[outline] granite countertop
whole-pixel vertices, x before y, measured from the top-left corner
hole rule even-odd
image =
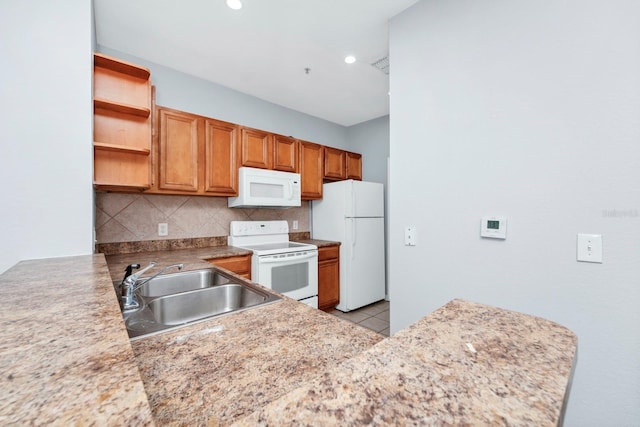
[[[305,384],[382,340],[383,336],[290,299],[286,298],[279,302],[243,312],[220,317],[189,327],[131,342],[154,416],[159,425],[189,425],[193,426],[226,425],[250,414],[258,408]]]
[[[155,420],[158,424],[211,425],[225,425],[248,415],[260,407],[315,378],[323,372],[360,353],[382,340],[383,336],[315,309],[283,296],[279,302],[242,312],[219,317],[197,324],[131,342]],[[214,267],[203,259],[250,254],[251,251],[229,246],[220,247],[173,250],[106,256],[114,281],[120,280],[125,267],[133,262],[144,265],[156,260],[160,266],[184,262],[184,271]],[[313,240],[324,245],[338,243]]]
[[[152,415],[125,328],[104,257],[100,255],[84,256],[20,262],[0,276],[0,371],[3,385],[0,389],[0,425],[153,425]]]
[[[184,263],[183,271],[195,270],[205,268],[211,268],[214,266],[207,262],[206,259],[211,259],[252,254],[251,250],[243,249],[231,246],[217,246],[215,247],[169,250],[149,252],[107,255],[106,258],[113,281],[119,281],[123,280],[125,268],[130,264],[135,263],[139,263],[143,269],[150,261],[156,261],[158,264],[154,270],[149,270],[150,275],[159,268],[173,264],[180,263]]]
[[[0,396],[0,424],[119,425],[177,425],[278,425],[296,423],[303,425],[351,425],[355,424],[560,425],[577,352],[577,339],[571,331],[545,319],[456,299],[389,338],[380,335],[285,297],[282,301],[129,342],[112,282],[121,279],[126,264],[156,260],[160,265],[185,262],[185,269],[211,268],[205,259],[251,253],[237,248],[220,247],[108,256],[109,272],[103,255],[23,261],[0,276],[0,306],[3,312],[0,345],[0,364],[4,381]]]
[[[577,351],[577,337],[568,329],[552,322],[532,316],[460,300],[454,300],[436,311],[364,352],[346,361],[339,367],[325,372],[316,379],[289,393],[240,421],[236,425],[285,425],[295,420],[298,425],[390,425],[394,424],[427,425],[523,425],[552,426],[561,425]]]
[[[316,246],[319,248],[324,247],[337,246],[341,245],[341,242],[337,241],[330,241],[315,239],[297,239],[294,241],[301,243],[311,244]]]

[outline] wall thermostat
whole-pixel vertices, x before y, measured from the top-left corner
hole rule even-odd
[[[493,238],[500,239],[506,239],[507,221],[505,217],[498,217],[489,216],[485,217],[482,217],[481,226],[481,237]]]

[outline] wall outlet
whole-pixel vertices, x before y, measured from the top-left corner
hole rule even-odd
[[[158,223],[158,236],[168,236],[169,233],[168,228],[168,223]]]
[[[405,246],[415,246],[417,243],[417,230],[415,226],[408,226],[406,227],[405,228]]]
[[[292,223],[292,229],[294,230],[298,230],[298,225],[299,227],[298,220],[293,220]]]

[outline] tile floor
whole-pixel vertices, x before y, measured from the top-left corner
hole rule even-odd
[[[350,312],[342,312],[335,309],[328,313],[374,331],[388,337],[389,335],[389,301],[385,301],[383,300]]]

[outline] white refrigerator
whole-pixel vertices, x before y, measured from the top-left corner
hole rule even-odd
[[[316,239],[340,241],[340,301],[336,309],[347,312],[384,299],[385,293],[384,197],[383,184],[350,180],[323,184],[323,200],[312,201],[312,237]]]

